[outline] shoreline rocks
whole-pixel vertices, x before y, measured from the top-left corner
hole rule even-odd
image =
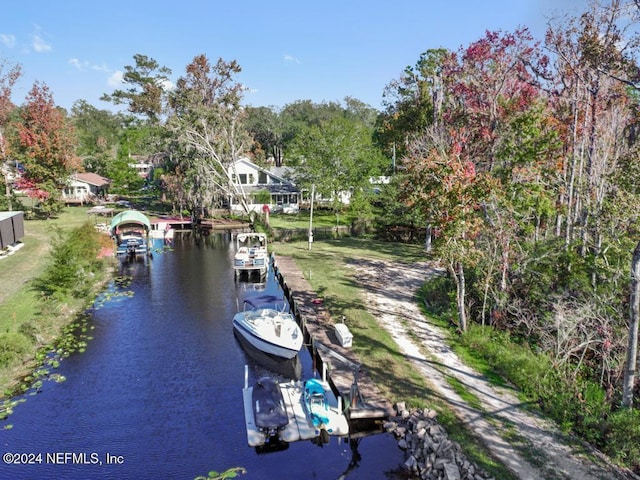
[[[459,444],[449,439],[445,429],[436,420],[437,413],[433,410],[427,409],[415,409],[408,411],[404,403],[400,402],[394,406],[396,415],[383,424],[386,431],[394,434],[398,441],[398,445],[405,453],[405,468],[416,478],[423,480],[488,480],[492,478],[467,459]]]

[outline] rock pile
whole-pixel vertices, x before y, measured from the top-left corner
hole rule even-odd
[[[449,439],[444,429],[436,420],[436,411],[415,409],[409,412],[406,408],[404,403],[395,404],[396,416],[391,418],[385,423],[384,427],[388,432],[392,432],[398,440],[398,445],[405,453],[405,466],[408,471],[417,478],[424,480],[486,480],[491,478],[466,458],[459,444]]]

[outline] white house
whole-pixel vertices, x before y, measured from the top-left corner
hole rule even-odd
[[[98,198],[107,196],[110,180],[95,173],[75,173],[69,180],[66,187],[63,189],[62,196],[63,201],[67,203],[94,203]]]
[[[294,183],[287,178],[287,173],[291,170],[286,167],[273,167],[269,169],[258,166],[246,158],[241,158],[229,167],[228,174],[232,183],[236,185],[238,190],[245,193],[251,210],[262,213],[265,204],[255,199],[257,192],[268,191],[271,197],[269,207],[272,211],[282,208],[298,208],[300,201],[301,193]],[[243,211],[242,205],[233,196],[230,200],[230,207],[232,211]]]

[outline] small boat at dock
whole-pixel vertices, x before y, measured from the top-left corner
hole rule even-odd
[[[309,421],[316,430],[318,435],[346,435],[349,431],[347,419],[341,410],[340,401],[337,406],[333,401],[334,397],[327,382],[312,378],[305,381],[302,398],[303,405]]]
[[[258,417],[255,411],[254,390],[258,385],[248,386],[248,366],[245,366],[245,375],[243,392],[243,401],[248,445],[252,447],[261,447],[270,445],[287,444],[294,442],[306,440],[314,441],[324,436],[323,443],[327,443],[327,435],[346,437],[349,433],[349,426],[346,417],[342,412],[342,401],[336,398],[331,391],[326,391],[327,415],[331,424],[331,431],[315,427],[311,421],[304,405],[304,387],[302,381],[294,381],[278,382],[272,379],[266,380],[271,383],[268,388],[278,388],[280,395],[275,392],[268,393],[262,391],[259,395],[268,395],[279,402],[281,395],[288,422],[281,427],[276,427],[277,431],[274,435],[270,435],[263,428],[258,426]],[[278,424],[274,420],[273,425]]]
[[[236,251],[234,257],[234,273],[236,277],[243,273],[249,274],[256,273],[260,275],[266,275],[269,268],[270,261],[267,246],[267,236],[263,233],[250,232],[237,234],[236,239]]]
[[[282,393],[278,384],[273,378],[267,377],[263,377],[254,384],[252,391],[252,403],[255,426],[264,436],[266,441],[278,438],[280,432],[290,422],[286,410]]]
[[[244,301],[244,310],[234,315],[232,324],[236,332],[256,348],[266,353],[279,357],[290,359],[296,356],[302,348],[303,342],[303,333],[292,313],[285,311],[286,303],[274,295],[263,295],[249,298]]]
[[[146,255],[149,253],[148,244],[150,225],[149,219],[143,213],[133,210],[127,210],[120,213],[113,218],[110,224],[109,231],[110,235],[115,239],[116,245],[116,254],[119,256],[125,256],[130,257],[138,255]]]
[[[137,255],[145,255],[148,251],[147,245],[141,232],[135,231],[131,231],[127,232],[121,233],[118,236],[118,244],[116,252],[117,256],[126,255],[130,256]]]

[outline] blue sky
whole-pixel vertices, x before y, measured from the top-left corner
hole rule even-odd
[[[125,65],[133,65],[134,54],[147,55],[173,71],[172,80],[176,80],[196,55],[205,54],[213,64],[219,58],[238,61],[243,71],[237,79],[247,87],[245,105],[281,107],[296,100],[341,101],[348,95],[380,109],[384,87],[399,76],[405,67],[414,64],[424,50],[442,47],[455,50],[482,37],[486,30],[512,31],[520,26],[527,26],[536,38],[542,39],[548,18],[564,13],[578,14],[587,8],[588,0],[399,0],[392,2],[351,0],[312,2],[300,1],[278,1],[157,0],[153,2],[142,0],[96,2],[84,0],[28,0],[5,2],[0,20],[0,65],[21,64],[24,73],[14,90],[14,102],[21,104],[36,79],[47,84],[57,105],[68,108],[80,98],[99,108],[114,110],[113,106],[99,100],[100,96],[123,86],[117,83]]]

